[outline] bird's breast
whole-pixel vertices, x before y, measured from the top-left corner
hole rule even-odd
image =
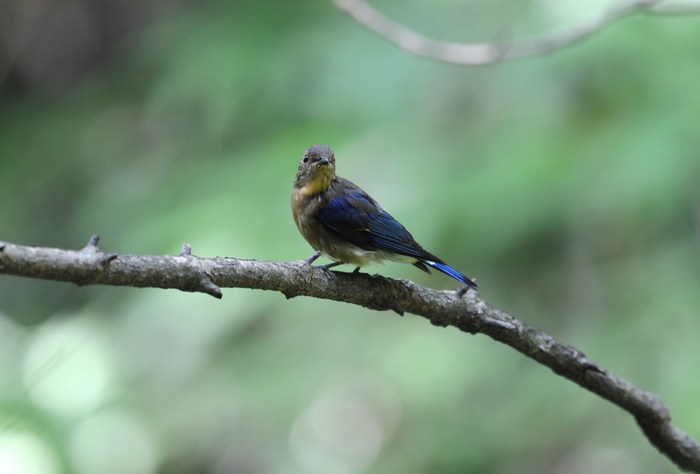
[[[293,189],[291,200],[293,215],[296,224],[300,232],[307,242],[315,249],[320,251],[329,258],[358,266],[363,266],[371,263],[380,262],[390,257],[381,252],[360,248],[338,237],[328,230],[321,222],[319,218],[319,211],[324,203],[324,193],[309,194],[302,188]]]

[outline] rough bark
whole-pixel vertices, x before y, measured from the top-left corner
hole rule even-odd
[[[105,253],[97,248],[98,237],[94,235],[83,249],[77,251],[25,246],[0,242],[0,274],[61,281],[84,285],[108,285],[162,288],[205,293],[221,299],[221,288],[247,288],[282,292],[287,298],[306,296],[345,302],[376,310],[391,310],[399,314],[410,313],[424,317],[437,326],[452,326],[470,334],[480,333],[509,346],[567,379],[611,402],[632,415],[649,441],[681,469],[700,473],[700,443],[672,425],[669,411],[658,396],[636,387],[589,360],[581,351],[527,325],[510,315],[489,305],[473,290],[436,291],[405,280],[397,280],[361,273],[337,272],[312,266],[306,261],[283,262],[225,258],[202,258],[192,255],[190,246],[186,244],[178,256],[142,256]]]

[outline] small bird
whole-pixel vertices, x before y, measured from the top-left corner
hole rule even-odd
[[[421,247],[403,225],[382,209],[378,203],[363,190],[351,182],[335,175],[335,157],[333,151],[326,145],[313,145],[305,150],[298,168],[291,196],[291,204],[294,220],[301,234],[316,251],[306,261],[310,264],[322,254],[336,261],[322,267],[329,268],[342,264],[356,265],[355,273],[366,264],[390,260],[410,263],[430,274],[429,266],[475,289],[477,285],[473,281]]]

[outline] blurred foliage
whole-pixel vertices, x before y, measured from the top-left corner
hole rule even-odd
[[[423,245],[477,280],[487,301],[585,351],[588,356],[627,379],[664,397],[679,427],[700,438],[698,324],[700,301],[700,74],[698,18],[628,17],[576,47],[544,57],[481,68],[461,68],[412,57],[375,37],[324,2],[16,1],[0,4],[0,194],[0,239],[31,245],[78,248],[94,233],[102,235],[102,249],[124,253],[175,254],[188,241],[197,255],[290,260],[306,257],[312,251],[298,234],[289,212],[289,192],[300,154],[309,143],[329,143],[336,151],[339,173],[363,186],[410,229]],[[675,468],[649,445],[628,415],[487,338],[433,327],[420,318],[377,313],[343,304],[241,290],[226,290],[224,300],[170,291],[91,287],[0,277],[0,472],[27,473],[510,473],[673,473]],[[444,2],[377,3],[396,19],[436,37],[468,41],[536,33],[594,12],[602,2]],[[444,289],[454,285],[446,276],[422,274],[408,265],[391,264],[366,270]]]

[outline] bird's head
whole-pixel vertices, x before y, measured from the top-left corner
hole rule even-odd
[[[335,178],[335,159],[333,151],[327,146],[323,145],[314,145],[309,147],[305,150],[299,165],[295,180],[294,187],[300,191],[303,195],[314,195],[325,191],[329,188],[331,183]]]

